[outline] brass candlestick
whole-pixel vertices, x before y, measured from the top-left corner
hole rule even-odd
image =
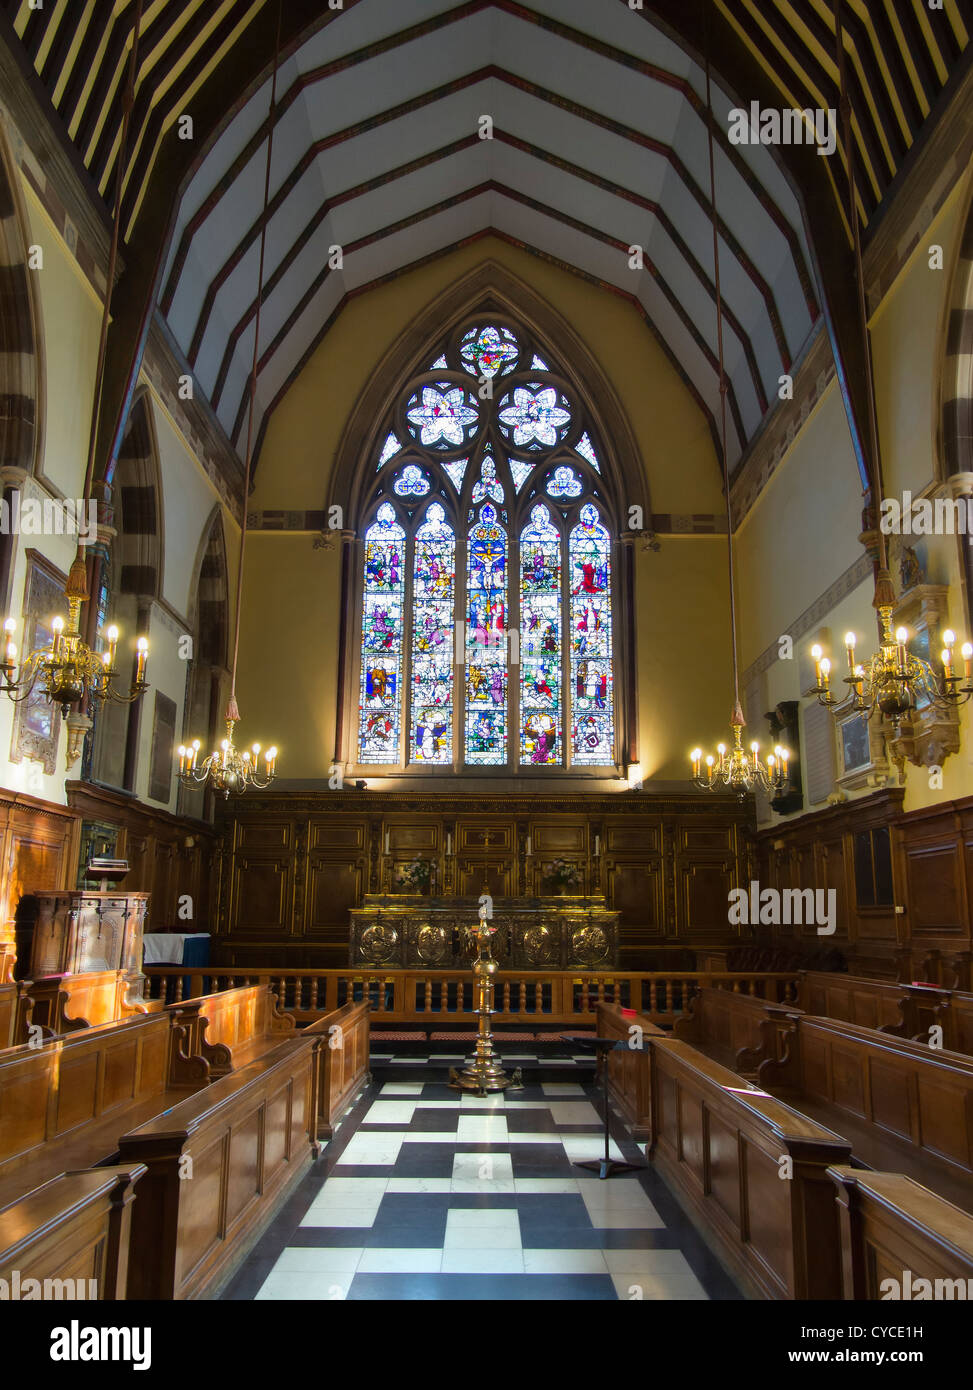
[[[492,954],[491,938],[494,930],[488,923],[488,907],[483,905],[475,933],[477,956],[472,966],[476,1001],[475,1011],[478,1016],[478,1031],[474,1056],[461,1072],[451,1067],[449,1074],[449,1083],[452,1087],[476,1092],[484,1096],[490,1091],[503,1090],[509,1087],[522,1088],[521,1069],[517,1068],[510,1077],[505,1073],[493,1049],[493,1035],[490,1025],[493,1000],[494,977],[500,965]]]

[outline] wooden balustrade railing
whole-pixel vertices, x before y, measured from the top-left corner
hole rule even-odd
[[[443,1027],[462,1021],[475,1025],[473,982],[470,971],[401,971],[345,969],[274,970],[150,965],[145,968],[147,997],[173,1002],[244,985],[270,985],[279,997],[280,1007],[304,1023],[350,1003],[366,1000],[372,1005],[373,1026],[404,1023]],[[694,996],[704,986],[724,988],[781,1003],[794,1002],[798,975],[786,972],[613,972],[609,973],[510,971],[495,976],[495,1023],[594,1024],[599,1004],[617,1004],[649,1017],[655,1024],[670,1024],[687,1011]]]

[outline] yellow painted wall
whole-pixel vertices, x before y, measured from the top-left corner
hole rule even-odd
[[[740,529],[737,544],[741,625],[741,659],[745,668],[777,640],[863,553],[857,537],[861,529],[861,492],[845,415],[836,383],[832,381]],[[916,496],[943,477],[938,451],[942,364],[953,266],[958,252],[969,188],[967,179],[954,189],[870,321],[885,496],[901,498],[906,489]],[[878,642],[871,577],[824,612],[799,644],[794,660],[776,660],[762,676],[762,709],[782,700],[799,699],[809,674],[806,653],[818,628],[828,629],[836,677],[845,674],[843,635],[849,628],[857,633],[859,658],[870,657]],[[961,537],[903,538],[915,546],[929,583],[949,585],[949,620],[962,640],[971,634],[961,575]],[[961,712],[961,749],[943,763],[941,788],[931,786],[927,770],[907,764],[905,807],[909,810],[973,793],[973,759],[966,711]],[[944,270],[930,268],[929,247],[943,246]],[[900,589],[897,540],[891,547],[891,570],[897,593]]]

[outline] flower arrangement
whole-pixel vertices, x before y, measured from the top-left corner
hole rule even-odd
[[[579,887],[581,880],[580,870],[576,864],[559,857],[546,866],[545,882],[551,885],[559,892],[564,892],[569,889]]]
[[[403,866],[399,872],[396,882],[397,887],[414,892],[424,892],[429,886],[432,880],[432,864],[428,861],[416,858]]]

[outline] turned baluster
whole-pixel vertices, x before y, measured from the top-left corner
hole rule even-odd
[[[543,1010],[543,982],[539,980],[535,982],[535,1001],[534,1010],[537,1015],[541,1014]]]
[[[311,1011],[316,1011],[318,1006],[318,1002],[319,980],[317,976],[313,976],[311,980],[310,1007]]]

